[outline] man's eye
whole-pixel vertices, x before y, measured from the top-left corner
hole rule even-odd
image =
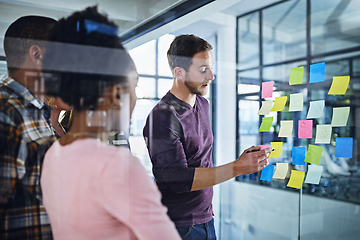
[[[206,72],[206,68],[200,70],[201,73],[205,73]]]

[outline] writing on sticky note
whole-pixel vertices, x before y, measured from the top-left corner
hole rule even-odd
[[[259,129],[259,132],[269,132],[273,121],[273,117],[264,117],[263,119],[262,117],[262,122]]]
[[[267,181],[272,181],[272,180],[274,169],[275,166],[273,165],[269,165],[265,167],[261,172],[260,180]]]
[[[270,112],[273,106],[273,101],[262,101],[262,105],[258,113],[258,115],[268,115]]]
[[[320,161],[323,150],[323,147],[318,146],[310,144],[309,145],[308,150],[306,155],[305,158],[305,162],[306,162],[318,165]]]
[[[323,170],[323,166],[311,165],[308,166],[308,171],[305,179],[305,183],[315,184],[319,184]]]
[[[329,124],[325,124],[327,125],[317,125],[316,128],[316,134],[315,143],[318,144],[330,144],[332,130],[332,126]]]
[[[333,108],[333,112],[331,125],[334,127],[339,127],[346,126],[347,124],[350,111],[350,107],[335,107],[337,108]]]
[[[272,81],[268,81],[270,82],[263,82],[262,85],[262,98],[271,98],[273,94],[273,86],[274,82]]]
[[[306,148],[304,147],[292,147],[292,164],[295,165],[305,165],[305,156]]]
[[[310,65],[310,78],[309,83],[313,83],[320,82],[324,81],[325,75],[325,62],[323,62],[319,63]]]
[[[325,104],[325,100],[319,100],[317,101],[311,101],[310,104],[309,110],[307,115],[307,119],[315,118],[319,118],[322,117]]]
[[[262,148],[260,150],[264,149],[269,148],[269,145],[257,145]]]
[[[291,70],[289,82],[290,85],[295,85],[302,84],[303,77],[304,71],[304,67],[299,67],[295,68],[291,68]]]
[[[270,145],[271,143],[271,148],[276,149],[270,153],[269,158],[279,158],[282,150],[283,142],[271,142]]]
[[[290,137],[292,136],[293,126],[293,121],[291,120],[287,121],[281,121],[280,124],[280,130],[278,136],[279,137]]]
[[[289,111],[302,111],[303,109],[303,93],[297,93],[295,94],[290,94],[290,102]]]
[[[302,171],[292,170],[291,171],[290,179],[287,185],[288,187],[297,188],[295,189],[300,189],[304,180],[305,174],[306,173]]]
[[[299,120],[298,125],[298,138],[312,138],[313,122],[312,120]]]
[[[275,101],[273,106],[271,110],[272,112],[277,111],[282,111],[285,106],[285,105],[287,101],[287,96],[282,96],[284,97],[275,97]]]
[[[276,167],[275,172],[273,176],[273,178],[280,179],[285,179],[286,176],[288,171],[289,164],[287,163],[276,163]]]
[[[335,140],[335,157],[350,158],[352,158],[353,146],[353,138],[349,137],[337,137]]]
[[[328,93],[328,95],[343,95],[345,94],[349,84],[350,78],[350,76],[339,76],[337,77],[333,77],[333,79],[332,84]]]

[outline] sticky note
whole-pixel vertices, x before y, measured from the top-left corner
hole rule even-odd
[[[295,165],[305,165],[305,156],[306,148],[304,147],[292,147],[292,164]]]
[[[307,119],[315,118],[319,118],[322,117],[325,104],[325,100],[319,100],[317,101],[311,101],[310,103],[309,110],[307,115]]]
[[[270,153],[269,158],[279,158],[280,156],[283,144],[283,142],[271,142],[270,145],[271,143],[271,148],[276,149]]]
[[[273,165],[269,165],[265,167],[261,172],[260,180],[268,181],[272,181],[272,180],[274,169],[275,166]]]
[[[333,112],[331,125],[334,127],[339,127],[346,126],[347,124],[348,119],[350,111],[350,107],[335,107],[337,108],[333,108]]]
[[[290,102],[289,111],[302,111],[303,109],[303,93],[297,93],[295,94],[290,94]]]
[[[292,170],[291,171],[290,179],[287,185],[288,187],[297,188],[295,189],[300,189],[304,180],[305,174],[306,173],[302,171]]]
[[[290,85],[297,85],[302,84],[304,69],[304,67],[298,67],[296,68],[291,68],[291,70],[289,82]]]
[[[270,82],[263,82],[262,85],[262,98],[271,98],[273,94],[273,86],[274,82],[272,81],[268,81]]]
[[[313,121],[311,120],[299,120],[298,129],[298,138],[312,138]]]
[[[293,121],[291,120],[287,120],[289,121],[281,121],[280,124],[280,130],[278,136],[279,137],[290,137],[292,136],[293,126]]]
[[[350,78],[350,76],[340,76],[338,77],[333,77],[333,79],[332,84],[328,93],[328,95],[343,95],[345,94],[349,84]]]
[[[310,65],[310,78],[309,83],[313,83],[320,82],[324,81],[325,75],[325,62],[323,62],[319,63]]]
[[[284,97],[275,97],[275,101],[273,106],[271,110],[272,111],[282,111],[285,106],[285,105],[287,101],[287,96],[282,96]]]
[[[267,148],[269,148],[269,145],[257,145],[262,148],[260,150]]]
[[[318,165],[323,151],[323,147],[318,146],[309,144],[308,150],[305,158],[305,162],[306,162]]]
[[[270,112],[273,106],[273,101],[262,101],[262,105],[258,113],[258,115],[268,115]]]
[[[262,117],[262,122],[259,129],[259,132],[269,132],[273,121],[273,117],[264,117],[263,119]]]
[[[323,171],[323,166],[311,165],[308,166],[308,171],[305,179],[305,183],[315,184],[319,184],[321,177],[321,175]]]
[[[335,147],[335,157],[352,158],[353,146],[353,138],[349,137],[338,137],[334,140],[336,140]]]
[[[289,164],[287,163],[276,163],[276,167],[275,172],[273,176],[273,178],[280,179],[285,179],[286,176],[288,171]]]
[[[325,124],[327,125],[317,125],[316,128],[316,134],[315,143],[318,144],[330,144],[332,130],[332,126],[329,124]]]

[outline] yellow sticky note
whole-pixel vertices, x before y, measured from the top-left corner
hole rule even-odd
[[[276,168],[274,173],[273,178],[280,179],[285,179],[286,176],[288,171],[289,164],[287,163],[276,163]]]
[[[279,158],[280,156],[283,144],[283,142],[271,142],[271,148],[276,149],[270,153],[269,158]]]
[[[289,81],[289,85],[295,85],[302,84],[303,77],[304,71],[304,67],[299,67],[295,68],[291,68],[290,78]]]
[[[293,126],[293,121],[291,120],[287,121],[281,121],[280,124],[280,130],[278,136],[279,137],[290,137],[292,136]]]
[[[277,111],[282,111],[285,106],[285,105],[287,101],[287,96],[282,96],[284,97],[276,97],[275,100],[274,104],[271,110],[272,112]]]
[[[333,79],[332,84],[328,93],[328,95],[343,95],[345,94],[349,84],[350,78],[350,76],[340,76],[338,77],[333,77]]]
[[[287,185],[288,187],[297,188],[295,189],[300,189],[304,180],[305,174],[306,173],[302,171],[292,170],[291,169],[291,174],[290,179]]]

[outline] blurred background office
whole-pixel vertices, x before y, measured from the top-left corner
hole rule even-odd
[[[287,187],[287,180],[259,181],[260,174],[242,176],[215,187],[214,203],[216,230],[220,240],[243,239],[358,239],[360,235],[360,120],[360,24],[360,0],[218,0],[141,0],[131,1],[99,0],[65,1],[45,0],[0,0],[0,75],[7,75],[6,60],[2,44],[5,31],[12,22],[23,15],[41,15],[58,19],[97,3],[99,10],[106,13],[119,27],[119,34],[135,62],[140,76],[136,91],[138,99],[130,125],[130,143],[132,152],[138,157],[151,176],[151,165],[142,135],[142,129],[149,112],[172,86],[172,76],[167,62],[166,53],[173,38],[180,34],[194,34],[203,38],[212,44],[215,63],[214,70],[215,78],[206,97],[210,103],[210,116],[214,137],[213,165],[219,165],[232,161],[245,149],[252,145],[267,144],[273,141],[285,142],[279,159],[271,159],[270,164],[292,162],[291,150],[293,146],[306,146],[314,140],[293,137],[279,138],[278,133],[281,120],[305,120],[310,101],[321,99],[325,100],[324,117],[317,119],[319,124],[331,123],[332,107],[350,106],[350,115],[346,127],[333,127],[331,144],[320,144],[324,149],[320,163],[324,170],[319,184],[304,184],[300,190]],[[258,133],[261,117],[257,113],[261,105],[261,83],[269,80],[274,81],[274,96],[288,96],[293,93],[304,93],[304,112],[288,112],[288,104],[282,112],[272,113],[274,122],[270,132]],[[335,140],[337,136],[352,137],[354,141],[352,158],[335,158]],[[333,76],[350,76],[350,85],[345,95],[327,95]],[[311,86],[308,82],[309,65],[320,62],[326,62],[325,81]],[[303,85],[289,86],[290,68],[305,66]],[[299,170],[306,171],[306,166],[293,166]]]

